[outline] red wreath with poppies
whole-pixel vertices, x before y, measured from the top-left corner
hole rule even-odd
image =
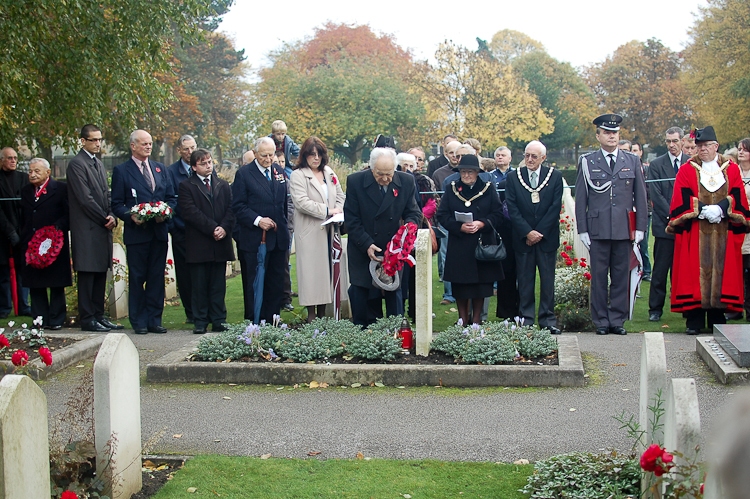
[[[25,256],[26,260],[26,264],[34,268],[42,269],[47,267],[53,263],[60,253],[64,245],[64,233],[55,227],[50,225],[41,228],[35,232],[28,245]]]
[[[394,276],[398,271],[402,269],[405,260],[412,268],[416,262],[411,253],[415,245],[417,230],[416,224],[410,222],[401,226],[390,242],[387,245],[382,264],[384,272],[389,276]]]

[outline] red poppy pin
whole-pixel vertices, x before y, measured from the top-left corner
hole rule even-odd
[[[458,187],[458,192],[461,192],[462,191],[462,187]]]
[[[156,167],[155,170],[157,173],[161,173],[161,169],[158,167]]]
[[[398,195],[398,191],[397,189],[393,189],[393,193],[394,197],[397,197]]]
[[[337,185],[338,181],[336,176],[332,174],[331,181],[333,185]]]

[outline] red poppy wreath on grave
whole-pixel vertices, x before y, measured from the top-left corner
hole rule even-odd
[[[417,232],[417,228],[416,224],[409,222],[399,228],[397,232],[392,239],[387,245],[382,264],[384,272],[390,276],[394,276],[397,272],[403,268],[404,260],[412,267],[416,264],[414,257],[410,255],[414,248]]]
[[[52,225],[43,227],[35,232],[28,245],[25,257],[27,265],[39,269],[46,268],[54,262],[62,250],[64,243],[64,233]]]

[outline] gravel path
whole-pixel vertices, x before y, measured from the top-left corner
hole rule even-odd
[[[638,413],[640,354],[642,335],[632,333],[624,337],[602,336],[587,333],[577,334],[589,380],[585,388],[505,389],[378,388],[374,387],[311,389],[307,388],[212,385],[166,385],[145,383],[145,365],[195,338],[189,331],[171,331],[165,335],[136,335],[128,333],[140,352],[142,372],[142,439],[156,441],[150,452],[187,454],[216,453],[231,455],[271,455],[279,457],[304,457],[313,450],[326,458],[353,458],[359,452],[371,457],[386,458],[491,461],[537,460],[562,452],[602,450],[612,448],[629,449],[632,443],[613,415]],[[738,388],[719,384],[695,352],[695,338],[680,334],[666,334],[667,367],[671,376],[696,378],[704,438],[717,412]],[[68,396],[76,389],[83,369],[72,367],[42,383],[52,414],[61,411]]]

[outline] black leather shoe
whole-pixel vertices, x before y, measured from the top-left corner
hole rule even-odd
[[[204,328],[197,327],[193,329],[193,334],[203,334],[207,333],[207,329],[205,328]]]
[[[550,331],[550,333],[554,335],[558,335],[562,333],[562,331],[558,328],[554,326],[547,326],[546,329]]]
[[[614,327],[610,327],[610,334],[623,335],[627,335],[627,332],[625,328],[621,326],[617,327],[612,326]]]
[[[54,331],[57,331],[62,329],[62,325],[55,325],[53,326],[49,326],[47,329]]]
[[[89,322],[81,325],[81,330],[85,331],[96,332],[107,332],[111,330],[98,322],[94,320]]]
[[[291,303],[287,303],[282,306],[282,310],[290,311],[294,311],[294,307]]]
[[[112,330],[120,330],[124,329],[124,326],[119,324],[115,324],[110,321],[106,318],[103,318],[98,320],[99,323],[105,327],[106,327]]]
[[[596,328],[596,334],[599,335],[605,335],[609,334],[609,328],[605,327],[600,327]]]
[[[222,324],[213,324],[211,330],[212,328],[212,332],[223,332],[227,330]]]
[[[698,329],[686,328],[685,333],[688,335],[698,335],[700,334],[700,330]]]
[[[147,334],[148,332],[149,331],[145,328],[135,328],[133,329],[135,334]]]
[[[655,313],[651,313],[649,316],[649,321],[653,322],[657,322],[661,320],[661,314]]]
[[[165,327],[161,326],[149,326],[147,330],[152,333],[161,334],[167,333],[167,329]]]
[[[724,314],[727,321],[728,320],[742,320],[743,318],[743,313],[741,312],[730,312]]]
[[[651,282],[651,277],[650,275],[646,275],[644,276],[643,276],[642,280],[646,282]]]

